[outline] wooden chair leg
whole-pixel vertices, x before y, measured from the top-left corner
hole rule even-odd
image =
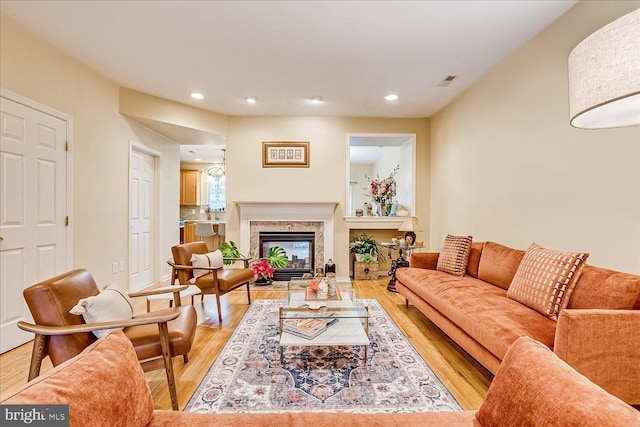
[[[177,411],[179,410],[179,406],[174,375],[170,346],[167,323],[158,323],[160,339],[168,385],[172,404],[172,409]]]
[[[248,303],[250,306],[251,302],[250,287],[250,283],[248,283],[246,284],[247,288]]]
[[[34,339],[31,359],[28,377],[28,382],[35,378],[39,375],[42,361],[46,355],[46,336],[36,334]]]
[[[183,356],[183,361],[185,364],[188,363],[189,359],[188,361],[188,356],[189,355],[185,354]]]
[[[214,294],[216,295],[217,311],[218,309],[219,322],[220,324],[222,323],[221,306],[220,301],[220,297],[218,294]]]

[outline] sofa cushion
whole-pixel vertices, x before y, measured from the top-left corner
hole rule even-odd
[[[571,294],[585,261],[588,257],[589,253],[571,252],[564,252],[543,248],[533,243],[526,252],[509,288],[507,296],[530,307],[555,320],[561,308],[566,308]]]
[[[640,426],[640,413],[617,398],[609,394],[570,367],[543,345],[525,336],[516,341],[509,350],[497,372],[484,401],[476,414],[477,419],[483,427],[501,426],[544,426],[557,425],[587,427]]]
[[[493,242],[486,242],[483,248],[478,268],[478,273],[477,278],[500,287],[504,289],[508,289],[524,255],[525,251],[510,248],[506,246]]]
[[[505,290],[469,276],[459,277],[437,271],[412,268],[401,268],[396,271],[397,280],[416,294],[462,329],[469,335],[498,358],[502,359],[513,342],[521,336],[530,336],[553,348],[555,334],[556,322],[518,302],[507,298]]]
[[[436,270],[458,276],[463,276],[466,272],[471,248],[472,236],[455,236],[448,234],[445,239],[442,249],[439,256]]]
[[[594,308],[611,309],[640,309],[640,276],[592,266],[585,264],[583,269],[569,300],[567,308],[584,309]]]
[[[484,245],[484,242],[472,242],[471,247],[469,258],[467,266],[467,274],[475,278],[478,278],[478,269],[481,256]]]
[[[69,426],[146,426],[153,416],[153,403],[150,391],[132,345],[122,331],[115,331],[103,339],[98,340],[77,356],[61,364],[17,389],[0,398],[1,404],[69,404],[70,417]]]

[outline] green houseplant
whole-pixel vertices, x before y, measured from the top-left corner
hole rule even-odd
[[[266,256],[262,258],[258,258],[256,257],[249,262],[250,266],[254,271],[254,276],[264,278],[265,280],[270,279],[273,275],[273,269],[286,267],[288,263],[288,257],[285,250],[279,246],[272,246],[268,251]],[[219,248],[224,258],[244,258],[233,241],[224,242]],[[223,262],[228,265],[234,261],[225,261]]]
[[[363,232],[359,235],[355,235],[350,243],[350,252],[356,254],[356,261],[362,261],[371,264],[379,259],[383,259],[383,254],[378,250],[377,241]]]

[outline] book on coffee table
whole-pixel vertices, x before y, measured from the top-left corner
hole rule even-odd
[[[283,322],[283,331],[307,339],[312,339],[324,332],[330,324],[336,323],[337,319],[328,319],[306,318],[301,319],[285,319]]]

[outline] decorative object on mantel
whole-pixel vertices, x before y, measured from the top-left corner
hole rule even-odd
[[[407,245],[411,246],[415,243],[416,239],[416,235],[415,231],[422,231],[422,230],[418,222],[416,217],[411,216],[406,218],[401,226],[397,231],[405,231],[404,239]]]
[[[404,217],[408,215],[409,215],[409,210],[403,206],[398,206],[397,210],[396,211],[396,216]]]
[[[399,169],[399,165],[396,166],[388,177],[381,180],[379,176],[373,180],[368,176],[366,174],[365,177],[369,183],[368,191],[367,195],[372,199],[374,207],[374,214],[377,216],[390,216],[392,211],[395,213],[393,206],[395,204],[397,209],[397,204],[394,200],[396,193],[396,185],[395,176]]]
[[[309,168],[309,142],[263,142],[262,152],[262,164],[263,168],[276,167],[292,167]]]
[[[640,125],[640,9],[637,9],[600,29],[585,39],[573,49],[568,58],[569,95],[570,107],[570,124],[578,128],[591,129],[608,128]]]
[[[364,205],[364,211],[366,216],[373,216],[373,208],[371,203],[367,202],[365,202]]]

